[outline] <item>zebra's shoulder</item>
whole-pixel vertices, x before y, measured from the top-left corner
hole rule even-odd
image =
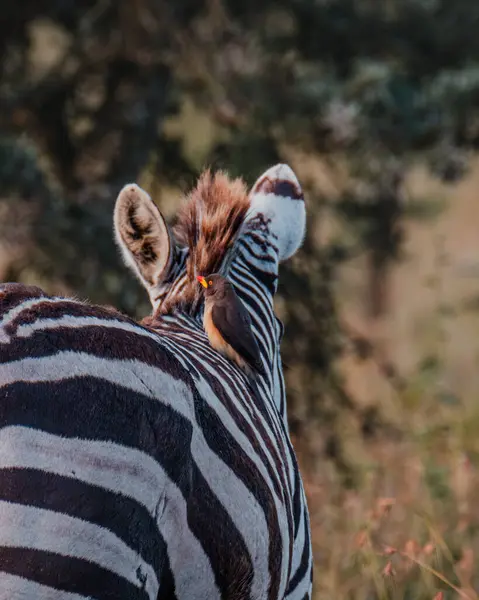
[[[74,297],[56,296],[48,294],[44,290],[37,286],[11,282],[0,283],[0,318],[5,322],[10,317],[16,316],[27,311],[31,313],[41,313],[44,318],[50,313],[57,315],[62,311],[75,313],[93,317],[118,318],[127,321],[132,320],[112,306],[99,306]]]
[[[80,326],[84,327],[89,325],[100,324],[107,328],[109,324],[117,324],[122,325],[131,330],[145,330],[145,327],[137,323],[131,318],[111,306],[100,306],[72,297],[66,297],[49,295],[39,287],[15,283],[0,284],[0,331],[3,343],[8,340],[3,337],[9,338],[25,328],[44,329]]]
[[[153,328],[138,322],[110,306],[95,305],[78,299],[48,295],[39,288],[17,284],[5,284],[0,287],[0,364],[14,360],[35,359],[51,362],[56,355],[58,370],[64,370],[68,360],[72,361],[72,370],[80,356],[84,364],[93,360],[96,369],[102,359],[108,360],[109,368],[114,364],[119,368],[122,360],[122,368],[128,370],[133,363],[160,369],[167,374],[189,381],[188,373],[165,344],[162,335]]]

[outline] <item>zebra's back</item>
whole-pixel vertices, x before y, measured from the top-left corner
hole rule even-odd
[[[50,298],[39,289],[12,284],[0,288],[0,599],[76,600],[82,598],[108,598],[149,600],[198,599],[276,599],[288,576],[284,568],[291,568],[294,524],[300,517],[293,514],[293,489],[284,465],[290,451],[285,436],[270,413],[253,402],[247,385],[229,374],[227,362],[223,366],[222,378],[209,374],[207,342],[199,331],[180,323],[166,337],[148,329],[115,312],[66,299]]]

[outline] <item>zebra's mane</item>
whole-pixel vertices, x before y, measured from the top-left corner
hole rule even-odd
[[[220,172],[213,174],[208,170],[200,176],[197,186],[188,196],[186,202],[179,210],[173,231],[177,243],[188,249],[186,264],[186,285],[166,298],[161,307],[161,313],[167,313],[179,307],[188,312],[194,312],[201,297],[200,290],[195,275],[206,275],[224,270],[236,238],[250,206],[246,185],[242,179],[230,179],[227,174]]]

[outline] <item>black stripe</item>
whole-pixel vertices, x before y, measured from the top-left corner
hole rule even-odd
[[[171,567],[168,556],[167,555],[166,561],[161,574],[160,585],[157,600],[178,600],[175,592],[175,585],[173,573]]]
[[[35,358],[51,356],[63,351],[80,352],[109,359],[126,359],[137,360],[160,369],[172,377],[178,380],[181,368],[177,359],[155,340],[149,337],[139,334],[121,330],[112,326],[100,326],[94,325],[76,328],[72,327],[63,327],[36,331],[27,337],[14,337],[9,344],[0,344],[0,363],[4,363],[25,358]]]
[[[3,572],[19,576],[56,589],[78,594],[98,600],[150,600],[146,592],[125,579],[89,561],[45,551],[21,547],[8,547],[0,546],[0,586]]]
[[[255,258],[260,262],[264,262],[269,263],[276,265],[277,263],[277,259],[269,254],[261,252],[261,254],[256,251],[259,248],[263,249],[260,244],[259,239],[262,243],[262,238],[254,239],[254,234],[248,234],[239,240],[238,245],[244,249],[247,253],[251,255]],[[247,241],[247,237],[251,238],[253,245],[250,245]]]
[[[108,529],[142,557],[144,561],[153,566],[160,582],[167,560],[166,545],[159,532],[155,520],[144,507],[126,496],[74,479],[75,473],[68,477],[35,469],[25,468],[0,469],[0,499],[6,501],[63,513]]]
[[[190,490],[185,473],[191,460],[189,450],[192,433],[192,424],[172,408],[162,403],[160,398],[153,400],[141,394],[92,377],[78,377],[59,382],[13,383],[0,389],[0,426],[21,425],[39,429],[55,435],[112,442],[142,451],[157,460],[167,472],[170,478],[178,484],[185,497],[189,494]],[[168,431],[168,439],[164,439],[164,431]]]
[[[56,299],[56,302],[40,302],[34,306],[23,310],[19,315],[9,322],[5,329],[9,335],[13,335],[19,326],[25,324],[30,324],[40,319],[58,319],[65,316],[80,317],[92,317],[104,320],[118,321],[141,327],[135,321],[113,309],[97,306],[92,306],[71,300],[67,301],[63,299]]]
[[[303,194],[293,182],[286,180],[276,180],[271,188],[271,192],[278,196],[282,196],[289,199],[298,200],[303,200]]]
[[[272,305],[271,303],[269,306],[265,298],[269,296],[267,291],[262,295],[260,287],[255,281],[248,282],[248,275],[241,272],[241,267],[237,266],[233,269],[234,271],[232,280],[238,294],[245,294],[247,289],[250,293],[249,298],[254,298],[253,305],[256,309],[252,316],[261,323],[267,321],[265,330],[270,332],[270,336],[271,340],[275,334]],[[269,300],[272,302],[271,297]]]
[[[184,496],[189,495],[188,480],[184,476],[186,460],[191,460],[191,456],[185,452],[184,447],[188,447],[191,436],[191,424],[172,409],[133,392],[90,378],[82,378],[55,383],[15,383],[0,389],[0,427],[16,424],[39,428],[56,435],[110,441],[139,449],[156,458],[182,490]],[[160,547],[161,569],[160,591],[169,600],[174,600],[174,582],[167,556],[161,557]],[[154,550],[155,543],[162,544],[156,526],[144,540],[139,540],[145,553],[145,560]],[[88,501],[84,507],[76,506],[76,510],[98,510],[99,494],[109,495],[105,490],[93,490],[94,486],[88,487],[93,496],[87,495]],[[166,444],[158,444],[158,433],[167,429],[172,436]],[[136,513],[125,515],[124,528]],[[120,528],[122,524],[118,521],[109,525]],[[69,482],[74,487],[83,485],[79,482]],[[59,488],[64,495],[69,493],[67,489]],[[104,501],[106,507],[111,501],[111,497]],[[135,512],[140,508],[133,502]],[[143,523],[146,534],[147,522]],[[126,530],[119,536],[125,537]],[[134,518],[140,520],[140,513]]]
[[[15,306],[19,305],[28,300],[36,298],[48,297],[41,289],[35,286],[29,286],[17,283],[7,283],[3,284],[0,284],[0,315],[2,315],[14,308]]]
[[[251,558],[245,543],[229,516],[212,491],[196,465],[194,465],[192,472],[192,481],[195,492],[191,497],[188,506],[188,523],[191,530],[200,541],[210,560],[215,576],[215,580],[223,598],[239,598],[250,599],[253,570]],[[249,507],[245,506],[245,511]]]
[[[261,327],[258,327],[259,317],[255,316],[262,314],[258,309],[258,305],[255,300],[238,288],[236,288],[238,296],[245,305],[252,307],[253,313],[251,316],[253,323],[257,325],[257,328],[261,335],[255,335],[255,338],[259,347],[261,355],[266,359],[266,370],[271,372],[271,356],[269,351],[264,340]]]
[[[252,191],[254,193],[272,194],[293,200],[303,200],[303,194],[301,189],[298,184],[296,184],[289,180],[284,180],[275,178],[271,178],[267,175],[264,175],[255,185]]]
[[[215,395],[226,409],[240,431],[244,433],[246,437],[250,442],[261,462],[267,471],[275,492],[280,500],[283,498],[286,481],[283,475],[280,462],[278,445],[282,443],[281,440],[273,439],[266,431],[263,423],[256,411],[261,406],[262,402],[261,398],[253,398],[249,394],[245,397],[246,402],[250,401],[254,414],[250,418],[256,428],[256,432],[249,424],[239,409],[235,406],[234,399],[231,399],[224,389],[222,383],[228,376],[223,373],[220,378],[210,375],[208,377],[208,381]],[[261,447],[259,440],[263,441],[265,446],[269,449],[275,469],[270,463],[264,451]],[[264,478],[258,473],[259,482]],[[212,409],[204,403],[208,410]],[[227,381],[232,388],[232,382]],[[231,443],[237,443],[234,438]],[[223,425],[223,432],[227,431]],[[261,416],[264,416],[260,408]],[[205,429],[204,434],[208,432]],[[243,449],[240,453],[244,453]]]
[[[299,565],[289,582],[285,595],[286,596],[294,591],[294,590],[304,578],[308,570],[311,555],[311,551],[309,529],[309,521],[306,513],[304,516],[304,535],[305,533],[303,550]],[[306,511],[306,507],[304,507],[304,511]]]
[[[279,371],[278,377],[280,392],[280,404],[277,408],[282,419],[287,420],[286,395],[285,385],[284,380],[283,373],[283,369],[280,351],[278,349],[276,359],[276,367]]]
[[[277,274],[272,273],[269,271],[264,271],[252,263],[248,258],[247,254],[242,247],[238,248],[237,258],[233,261],[233,265],[235,264],[236,260],[241,261],[246,269],[251,273],[253,279],[254,279],[259,283],[263,284],[271,295],[275,294],[277,282]]]
[[[247,231],[245,232],[244,237],[249,237],[253,240],[254,244],[258,246],[263,250],[264,254],[268,254],[268,248],[272,249],[274,255],[279,255],[279,248],[274,244],[272,240],[278,240],[278,237],[270,228],[271,219],[265,217],[263,213],[258,213],[255,217],[249,221]]]
[[[301,481],[298,465],[294,455],[292,458],[294,478],[294,490],[293,503],[294,525],[294,529],[295,535],[298,531],[301,517],[301,512],[303,508],[303,501]]]

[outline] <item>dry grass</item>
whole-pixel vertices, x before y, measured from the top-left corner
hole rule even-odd
[[[476,599],[479,582],[479,502],[479,439],[476,434],[479,424],[479,409],[472,400],[469,407],[437,407],[437,399],[425,398],[420,415],[414,412],[401,442],[382,440],[366,446],[358,439],[356,468],[359,474],[357,489],[345,490],[332,464],[318,463],[317,473],[306,474],[306,487],[312,522],[315,562],[315,598],[363,600],[374,598],[389,599],[463,598]]]

